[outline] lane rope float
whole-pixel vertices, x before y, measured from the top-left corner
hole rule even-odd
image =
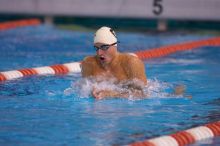
[[[0,73],[0,81],[12,80],[26,76],[35,75],[53,75],[60,74],[77,73],[81,72],[80,63],[81,62],[73,62],[71,63],[61,64],[49,66],[33,68],[31,68],[16,70],[1,72]],[[166,46],[158,48],[151,49],[149,50],[139,51],[135,53],[131,53],[137,56],[141,59],[151,59],[165,56],[174,53],[181,51],[192,50],[190,49],[195,49],[206,46],[220,46],[220,37],[214,37],[216,38],[211,38],[209,39],[196,41]]]
[[[220,121],[218,121],[213,123],[212,123],[204,125],[205,126],[200,126],[186,130],[182,131],[169,135],[162,136],[154,138],[139,142],[135,142],[129,145],[132,146],[181,146],[191,144],[196,142],[202,140],[215,137],[218,136],[220,136]]]
[[[18,20],[5,22],[1,22],[0,25],[0,31],[6,30],[19,27],[30,26],[40,25],[41,23],[42,22],[38,19],[25,19],[23,20]]]

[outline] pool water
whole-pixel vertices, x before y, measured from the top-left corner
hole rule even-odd
[[[219,66],[220,62],[220,47],[203,47],[195,50],[181,52],[161,58],[148,60],[144,60],[147,76],[149,80],[149,85],[153,92],[151,97],[147,99],[115,99],[97,100],[93,99],[89,93],[86,93],[90,88],[89,84],[82,79],[80,74],[76,74],[52,76],[34,76],[0,83],[0,145],[112,145],[125,145],[139,140],[172,133],[219,120],[220,115],[219,111],[220,107],[220,70]],[[93,41],[93,32],[74,32],[56,29],[54,27],[41,25],[36,27],[26,27],[0,32],[0,71],[5,71],[10,70],[59,64],[77,61],[81,61],[85,56],[94,54]],[[123,52],[134,52],[176,43],[204,39],[212,37],[211,35],[200,35],[185,33],[147,34],[118,32],[119,43],[119,50]],[[169,96],[173,89],[176,85],[185,85],[187,95],[192,95],[193,99],[189,99],[182,96]],[[218,137],[200,142],[192,145],[219,145],[220,141]]]

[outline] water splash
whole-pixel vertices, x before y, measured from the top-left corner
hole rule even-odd
[[[114,78],[110,79],[107,81],[101,81],[97,82],[97,80],[93,78],[82,78],[72,83],[70,87],[64,90],[64,95],[69,96],[75,95],[73,97],[88,98],[92,97],[91,93],[94,88],[98,89],[99,90],[112,90],[117,91],[121,93],[127,92],[129,95],[128,99],[131,100],[135,100],[140,99],[132,96],[131,90],[129,90],[129,85],[131,81],[129,81],[123,82],[119,84],[115,84],[115,80],[116,81]],[[145,87],[144,85],[143,91],[146,96],[141,98],[141,99],[145,98],[171,98],[175,97],[175,98],[180,97],[182,96],[174,96],[173,93],[174,89],[174,85],[171,84],[166,82],[159,81],[159,80],[155,78],[156,79],[148,79],[148,83]],[[136,82],[137,84],[141,84],[136,80],[132,80],[132,82]]]
[[[170,96],[172,93],[174,89],[174,86],[172,84],[165,82],[159,81],[158,79],[154,78],[155,79],[150,79],[148,80],[148,84],[146,85],[144,89],[144,93],[147,93],[148,94],[150,98],[166,98],[170,97]]]

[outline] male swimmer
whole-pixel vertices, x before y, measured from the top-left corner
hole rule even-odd
[[[81,64],[82,70],[82,77],[95,78],[97,82],[105,80],[106,81],[113,78],[115,79],[115,84],[124,84],[125,87],[129,89],[129,93],[125,92],[115,91],[107,89],[103,90],[100,90],[96,88],[93,88],[92,95],[97,99],[102,99],[106,97],[123,97],[125,98],[130,96],[139,97],[144,97],[143,88],[147,83],[147,78],[145,72],[145,68],[143,63],[137,56],[126,53],[120,53],[117,48],[117,38],[115,32],[111,28],[107,27],[102,27],[96,31],[94,38],[94,46],[96,50],[96,55],[87,57],[83,60]]]

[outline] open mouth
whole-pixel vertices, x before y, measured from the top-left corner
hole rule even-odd
[[[103,61],[105,61],[105,57],[104,56],[100,56],[100,60]]]

